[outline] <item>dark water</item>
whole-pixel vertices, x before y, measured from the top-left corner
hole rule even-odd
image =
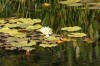
[[[69,55],[66,51],[62,52],[64,51],[60,52],[62,51],[56,52],[53,48],[53,50],[49,48],[47,48],[40,50],[38,47],[37,50],[31,51],[29,56],[27,56],[25,55],[25,51],[13,50],[15,51],[10,51],[2,49],[0,49],[0,66],[100,66],[100,53],[96,58],[95,53],[96,52],[92,51],[92,56],[89,56],[88,51],[84,51],[87,52],[86,55],[82,56],[82,55],[78,58],[74,57],[76,56],[72,54],[74,54],[74,51],[71,52],[71,55],[69,51]]]

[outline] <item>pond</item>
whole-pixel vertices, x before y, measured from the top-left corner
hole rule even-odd
[[[83,0],[85,1],[77,0],[65,0],[67,1],[61,0],[42,0],[44,1],[38,0],[9,0],[1,0],[0,3],[0,50],[0,66],[100,66],[100,36],[99,38],[100,31],[100,27],[99,29],[100,23],[99,24],[100,19],[100,2],[97,0]]]

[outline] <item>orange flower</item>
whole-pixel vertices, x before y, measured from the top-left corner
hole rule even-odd
[[[52,4],[47,3],[43,3],[42,5],[43,7],[47,7],[51,5]]]
[[[93,43],[94,41],[94,40],[87,38],[86,38],[82,41],[85,41],[87,43]]]
[[[71,38],[61,38],[62,41],[71,41]]]
[[[63,43],[63,41],[59,40],[57,40],[57,43]]]

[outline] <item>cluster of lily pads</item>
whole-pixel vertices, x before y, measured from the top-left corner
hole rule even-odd
[[[53,34],[50,38],[49,35],[49,34],[53,33],[52,32],[51,28],[47,27],[42,27],[41,23],[40,25],[41,21],[40,19],[22,18],[17,18],[19,19],[15,18],[11,18],[13,19],[7,18],[9,19],[0,19],[0,47],[3,47],[8,50],[20,49],[21,50],[31,50],[35,49],[36,44],[37,45],[43,47],[52,47],[57,46],[56,41],[56,40],[60,40],[60,39],[59,35],[57,35]]]
[[[87,1],[77,0],[69,0],[65,1],[60,1],[59,3],[64,5],[71,6],[83,6],[81,9],[100,9],[100,2],[97,2],[91,3],[86,0]],[[89,6],[87,7],[83,7],[85,6]]]
[[[7,19],[0,19],[0,47],[2,47],[6,49],[7,50],[16,50],[14,49],[23,50],[30,51],[36,49],[37,45],[39,47],[47,48],[45,47],[54,47],[59,45],[59,43],[62,43],[66,41],[68,42],[71,41],[76,41],[76,38],[71,38],[74,37],[83,37],[87,35],[84,33],[75,32],[73,31],[77,31],[81,30],[81,27],[77,26],[71,27],[65,27],[60,29],[66,32],[64,33],[67,33],[67,36],[63,37],[61,36],[63,35],[53,34],[53,33],[52,29],[48,27],[43,27],[41,24],[41,20],[39,19],[23,18],[9,18]]]
[[[72,26],[74,27],[65,27],[60,29],[62,30],[70,32],[66,35],[69,37],[83,37],[87,35],[84,33],[75,32],[73,31],[77,31],[81,30],[81,27],[77,26]]]

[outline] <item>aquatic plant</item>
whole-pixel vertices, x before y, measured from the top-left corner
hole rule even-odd
[[[39,46],[44,47],[42,48],[50,47],[54,47],[58,45],[56,44],[40,44]]]
[[[45,35],[47,36],[45,37],[49,37],[50,34],[52,34],[52,29],[48,27],[43,27],[40,29],[40,33],[41,32]]]
[[[83,37],[87,35],[84,33],[71,33],[67,35],[70,37]]]
[[[61,30],[72,31],[77,31],[81,30],[81,27],[77,26],[72,26],[74,27],[67,27],[61,28]]]

